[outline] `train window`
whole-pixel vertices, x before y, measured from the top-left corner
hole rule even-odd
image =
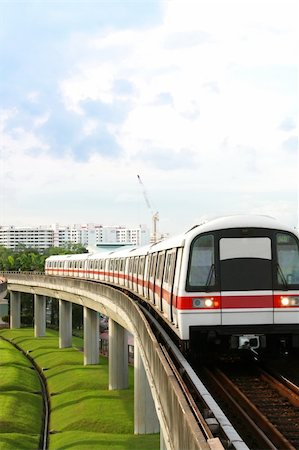
[[[191,252],[189,262],[188,274],[187,279],[187,290],[193,290],[199,288],[204,288],[204,290],[211,287],[215,285],[215,273],[214,250],[214,235],[203,235],[196,238],[193,242],[191,248]]]
[[[167,283],[168,283],[169,276],[170,270],[171,261],[172,255],[170,254],[168,254],[166,260],[164,275],[164,282]]]
[[[263,290],[270,290],[273,288],[272,273],[272,262],[271,239],[268,237],[238,237],[228,238],[224,237],[219,240],[220,262],[220,283],[222,291],[240,291]]]
[[[137,274],[138,260],[138,258],[135,258],[134,264],[134,268],[133,273],[136,274]]]
[[[115,262],[115,271],[118,271],[119,260],[116,259]]]
[[[150,273],[151,277],[154,277],[156,269],[157,255],[158,254],[154,254],[154,256],[152,258],[151,267],[151,271]]]
[[[164,265],[164,259],[165,253],[159,253],[158,259],[157,270],[156,276],[157,280],[162,280]]]
[[[144,270],[144,265],[145,257],[141,257],[143,258],[140,258],[140,262],[139,264],[138,271],[139,275],[142,275]]]
[[[286,233],[277,233],[277,247],[278,269],[277,273],[278,275],[278,281],[279,285],[290,286],[299,284],[299,256],[298,243],[293,236]]]

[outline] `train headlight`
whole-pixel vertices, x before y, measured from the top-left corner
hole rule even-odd
[[[213,307],[214,305],[214,299],[212,298],[208,298],[204,300],[205,304],[206,307],[209,308]]]
[[[193,298],[192,301],[192,307],[195,308],[206,308],[211,309],[209,308],[214,308],[215,304],[214,303],[214,298],[212,297],[210,298]]]
[[[282,296],[280,299],[281,306],[284,307],[295,306],[299,306],[299,296],[293,296],[289,297],[285,296]]]
[[[284,306],[290,306],[290,298],[288,297],[281,297],[281,305]]]

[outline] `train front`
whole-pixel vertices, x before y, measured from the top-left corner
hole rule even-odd
[[[223,354],[233,351],[248,350],[256,354],[268,352],[288,352],[299,347],[299,259],[298,238],[290,229],[279,227],[276,221],[266,218],[243,220],[239,219],[224,220],[222,229],[218,229],[220,223],[206,227],[206,231],[194,237],[190,244],[190,250],[186,280],[186,295],[191,295],[192,313],[184,316],[182,323],[185,327],[189,325],[191,352],[200,355]]]

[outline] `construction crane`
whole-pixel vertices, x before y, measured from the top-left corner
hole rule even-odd
[[[151,241],[154,243],[158,242],[157,241],[157,223],[159,220],[159,214],[158,212],[154,212],[152,208],[144,185],[139,175],[137,175],[138,180],[142,188],[143,194],[146,204],[149,209],[151,213],[152,219],[152,237]]]

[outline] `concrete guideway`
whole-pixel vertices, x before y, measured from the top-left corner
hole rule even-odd
[[[0,277],[0,300],[2,300],[6,297],[7,293],[7,282],[6,278],[2,277]]]
[[[223,449],[222,445],[218,439],[207,442],[199,428],[180,388],[144,316],[133,300],[123,293],[109,286],[89,281],[34,274],[19,274],[7,273],[8,289],[11,293],[11,323],[16,328],[20,326],[20,292],[26,292],[34,295],[35,307],[35,337],[45,335],[46,312],[46,304],[45,297],[51,297],[59,300],[59,315],[60,321],[59,330],[60,348],[71,346],[71,310],[70,303],[75,303],[84,307],[84,364],[97,364],[99,360],[99,336],[98,311],[109,317],[110,348],[109,357],[109,389],[122,389],[127,387],[127,362],[126,329],[134,335],[136,354],[134,361],[134,391],[135,395],[134,406],[135,434],[155,433],[160,431],[160,448],[170,450]]]

